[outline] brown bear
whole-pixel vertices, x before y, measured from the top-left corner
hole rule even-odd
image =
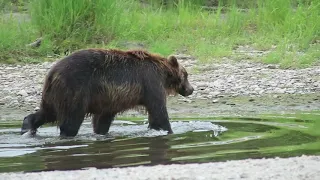
[[[126,51],[114,49],[84,49],[73,53],[57,62],[50,70],[46,76],[43,88],[40,109],[34,113],[30,114],[24,118],[21,131],[21,135],[30,130],[33,136],[36,132],[37,128],[46,123],[56,123],[60,128],[60,136],[67,137],[71,137],[76,136],[81,125],[86,115],[93,115],[92,121],[94,133],[103,135],[107,133],[112,122],[117,114],[139,106],[145,107],[145,109],[148,113],[149,128],[157,130],[167,130],[169,134],[173,133],[169,121],[166,105],[166,96],[169,94],[179,94],[183,96],[188,96],[192,94],[194,89],[190,84],[188,80],[188,74],[184,67],[179,64],[175,56],[170,56],[167,58],[141,50],[132,50]]]

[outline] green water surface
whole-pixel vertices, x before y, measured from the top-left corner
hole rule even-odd
[[[0,172],[64,170],[79,169],[91,167],[102,168],[121,167],[143,165],[169,164],[180,163],[194,163],[213,162],[254,158],[288,157],[306,155],[320,155],[320,113],[319,111],[290,114],[276,115],[263,115],[255,117],[239,117],[186,118],[174,119],[177,121],[208,121],[227,128],[229,130],[216,134],[211,131],[193,131],[165,136],[145,137],[115,136],[111,138],[105,137],[101,138],[89,133],[79,138],[61,141],[57,137],[53,136],[44,138],[39,137],[29,138],[20,136],[19,131],[21,122],[1,122],[0,127]],[[143,121],[134,120],[137,124]],[[90,126],[87,131],[91,131]]]

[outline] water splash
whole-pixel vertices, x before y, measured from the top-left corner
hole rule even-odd
[[[140,137],[151,137],[167,135],[167,132],[162,130],[158,131],[156,130],[148,129],[148,124],[144,123],[146,124],[138,125],[117,125],[111,126],[110,131],[110,135],[117,136],[121,136]],[[188,132],[209,131],[211,131],[215,134],[213,135],[217,135],[221,132],[227,131],[227,128],[224,127],[219,125],[214,124],[210,122],[198,121],[192,121],[188,122],[184,121],[180,121],[176,122],[171,122],[171,126],[174,132],[174,134],[182,134]]]

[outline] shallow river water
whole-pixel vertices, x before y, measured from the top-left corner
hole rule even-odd
[[[252,118],[236,117],[221,118],[223,117],[183,119],[171,121],[174,134],[168,135],[163,131],[148,130],[146,120],[116,120],[111,127],[109,136],[101,136],[93,134],[90,122],[84,122],[77,137],[69,139],[60,139],[58,127],[47,126],[40,128],[35,138],[27,135],[20,136],[20,121],[0,122],[0,172],[35,171],[66,170],[83,169],[92,167],[101,168],[121,167],[143,165],[211,162],[252,158],[285,157],[304,155],[320,155],[320,112],[311,112],[287,115],[266,115]]]

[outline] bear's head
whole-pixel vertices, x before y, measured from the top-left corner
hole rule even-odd
[[[192,94],[194,90],[194,89],[188,80],[188,74],[185,68],[180,64],[178,62],[177,58],[174,56],[169,56],[168,58],[168,62],[173,72],[172,74],[168,76],[167,83],[171,90],[183,96],[188,96]]]
[[[31,135],[33,135],[37,132],[34,130],[32,130],[32,127],[34,123],[36,120],[37,116],[33,113],[25,117],[24,118],[23,123],[21,129],[21,135],[25,134],[26,133],[30,130],[31,130]]]

